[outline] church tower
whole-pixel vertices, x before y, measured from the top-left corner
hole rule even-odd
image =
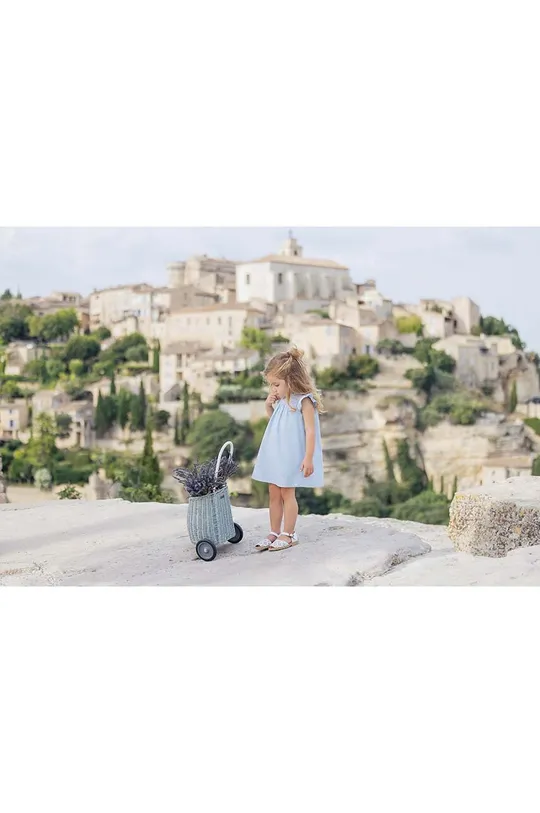
[[[297,241],[293,236],[292,231],[289,231],[289,235],[279,253],[281,256],[294,257],[302,257],[303,252],[303,248],[299,245]]]

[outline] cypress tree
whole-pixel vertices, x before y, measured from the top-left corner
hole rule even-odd
[[[143,484],[159,486],[161,482],[162,477],[158,459],[154,452],[153,447],[151,423],[149,420],[146,428],[144,447],[141,460],[141,483]]]
[[[452,500],[458,490],[458,481],[457,474],[454,478],[453,482],[452,491]]]
[[[132,396],[131,403],[131,427],[133,431],[140,431],[144,429],[146,425],[146,409],[147,411],[146,397],[143,385],[141,381],[138,395]]]
[[[514,412],[517,406],[518,401],[517,394],[517,384],[514,379],[512,386],[510,395],[509,406],[509,412],[512,413]]]
[[[98,398],[95,413],[94,420],[96,435],[100,439],[107,433],[108,425],[106,408],[101,391],[98,392]]]
[[[125,428],[129,420],[131,401],[131,395],[125,390],[121,389],[117,398],[117,420],[122,429]]]
[[[441,476],[440,485],[440,493],[444,495],[445,493],[445,483],[444,476]]]
[[[158,340],[153,349],[153,355],[152,372],[158,374],[160,369],[160,344]]]
[[[177,446],[181,445],[180,421],[178,411],[177,411],[175,415],[174,434],[174,444]]]
[[[146,425],[147,409],[147,403],[146,396],[143,384],[141,380],[139,391],[139,398],[142,417],[142,422],[141,429],[144,429]]]
[[[113,369],[110,381],[110,395],[114,397],[117,393],[115,378],[115,373]]]
[[[179,432],[179,437],[181,444],[186,442],[187,437],[190,427],[190,412],[189,391],[187,382],[184,386],[183,395],[183,402],[182,417]]]
[[[383,439],[383,448],[387,478],[387,482],[392,482],[396,479],[392,460],[390,456],[386,440]]]

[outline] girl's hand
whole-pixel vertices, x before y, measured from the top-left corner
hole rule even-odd
[[[314,470],[313,460],[309,457],[305,457],[303,461],[301,466],[301,470],[306,478],[313,474]]]
[[[270,393],[267,398],[265,403],[267,407],[273,407],[273,406],[278,399],[276,395],[274,394]]]

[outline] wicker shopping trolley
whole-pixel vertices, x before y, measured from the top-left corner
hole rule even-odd
[[[230,448],[229,457],[232,462],[234,451],[234,447],[232,441],[227,441],[220,450],[217,458],[214,475],[209,492],[199,496],[189,496],[187,518],[188,533],[191,541],[195,546],[198,557],[207,562],[211,561],[217,556],[217,546],[226,542],[237,543],[243,539],[243,529],[233,521],[232,510],[227,483],[223,481],[222,463],[223,455],[226,449]],[[183,470],[176,469],[173,475],[181,481],[178,472]]]

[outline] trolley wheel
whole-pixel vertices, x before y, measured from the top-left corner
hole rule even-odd
[[[206,540],[202,540],[197,543],[196,548],[197,555],[204,561],[211,561],[216,558],[217,553],[217,549],[213,542]]]
[[[240,542],[243,538],[243,529],[236,523],[234,523],[235,533],[234,537],[233,537],[227,541],[234,544]]]

